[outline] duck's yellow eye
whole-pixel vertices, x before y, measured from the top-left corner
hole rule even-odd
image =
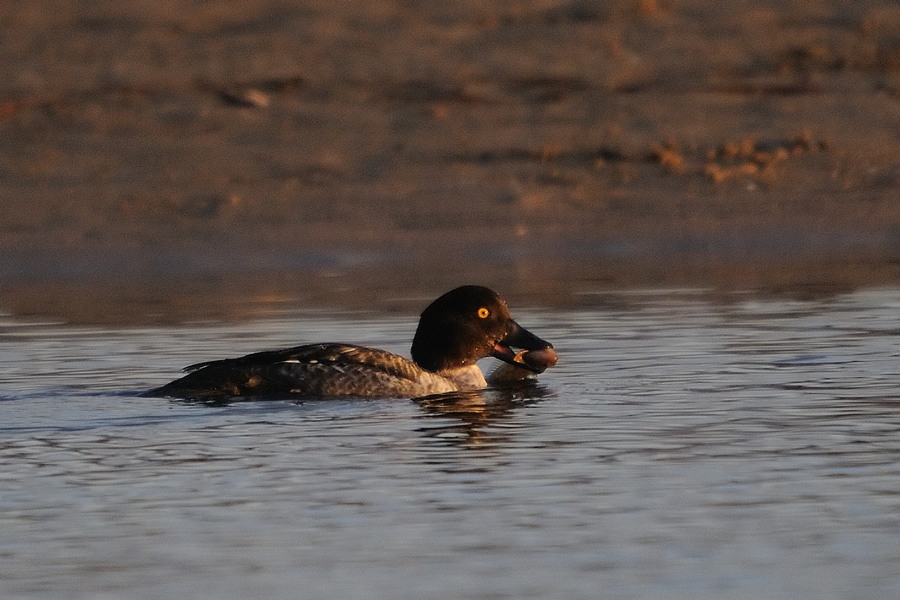
[[[490,310],[484,307],[482,307],[478,309],[477,313],[478,317],[482,319],[487,318],[490,314]]]

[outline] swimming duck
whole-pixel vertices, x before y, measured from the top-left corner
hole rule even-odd
[[[412,360],[387,351],[340,343],[309,344],[281,350],[259,352],[237,358],[198,363],[185,368],[187,375],[151,391],[146,395],[201,399],[217,399],[234,397],[291,395],[322,397],[396,397],[411,398],[443,393],[475,390],[487,387],[487,381],[475,361],[491,355],[508,364],[501,371],[503,380],[518,379],[541,372],[556,363],[557,356],[551,344],[529,332],[513,320],[505,303],[495,292],[485,287],[468,285],[456,288],[437,298],[422,312],[411,348]]]

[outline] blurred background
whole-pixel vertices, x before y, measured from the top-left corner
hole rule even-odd
[[[30,1],[0,3],[0,311],[19,317],[91,323],[175,322],[204,318],[240,319],[279,305],[340,308],[421,306],[421,301],[462,282],[495,287],[512,302],[549,306],[574,305],[596,289],[697,287],[727,294],[731,289],[809,296],[900,282],[900,6],[896,1],[704,1],[700,0],[295,2],[273,0],[141,2]]]
[[[530,1],[0,0],[0,466],[1,597],[5,599],[290,598],[479,600],[513,598],[690,600],[900,598],[900,328],[900,1],[534,0]],[[184,365],[302,343],[346,341],[406,354],[419,312],[437,295],[464,282],[496,288],[522,324],[557,347],[560,362],[530,385],[419,399],[323,402],[301,397],[213,406],[136,396],[175,378]]]

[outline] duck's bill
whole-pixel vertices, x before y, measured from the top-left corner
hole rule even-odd
[[[557,355],[550,343],[540,338],[513,322],[511,330],[504,339],[494,344],[492,351],[492,356],[500,360],[535,373],[540,373],[557,363]]]

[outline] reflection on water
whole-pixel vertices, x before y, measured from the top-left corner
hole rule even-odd
[[[0,477],[0,593],[1,597],[382,598],[900,598],[900,290],[873,290],[812,302],[749,300],[716,306],[688,294],[597,296],[598,309],[559,313],[516,311],[519,321],[555,344],[561,362],[530,386],[415,400],[284,400],[211,406],[137,397],[135,393],[171,379],[186,363],[323,339],[366,343],[405,353],[415,318],[327,318],[321,315],[293,315],[241,325],[107,330],[65,328],[0,319]]]
[[[515,409],[533,404],[544,398],[554,396],[552,390],[533,381],[523,381],[500,389],[439,395],[416,399],[416,404],[428,415],[441,418],[437,423],[427,423],[418,430],[438,443],[457,444],[468,447],[478,445],[503,443],[506,438],[502,435],[504,423],[510,420]]]

